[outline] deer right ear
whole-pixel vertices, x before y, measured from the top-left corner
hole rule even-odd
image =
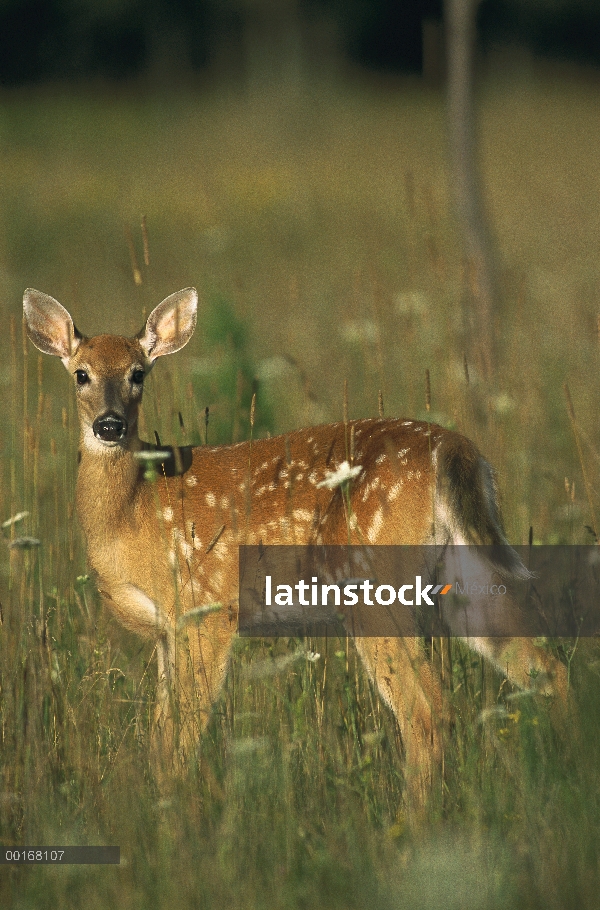
[[[76,353],[81,340],[81,336],[75,327],[71,317],[67,310],[53,298],[34,289],[27,289],[24,294],[23,302],[24,316],[27,334],[32,343],[43,353],[58,356],[65,363]]]

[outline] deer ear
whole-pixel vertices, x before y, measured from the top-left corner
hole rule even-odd
[[[60,357],[63,362],[68,361],[76,353],[82,337],[75,327],[72,318],[66,309],[53,298],[34,289],[28,289],[24,292],[23,305],[25,322],[27,334],[32,343],[42,352]]]
[[[147,356],[152,361],[161,356],[177,352],[186,345],[193,333],[196,325],[198,296],[195,288],[186,288],[175,293],[163,300],[152,312],[147,319],[146,326],[138,336],[140,344]]]

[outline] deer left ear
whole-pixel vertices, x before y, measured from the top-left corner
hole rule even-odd
[[[156,358],[177,352],[187,344],[193,333],[196,325],[198,296],[195,288],[186,288],[171,295],[164,300],[152,311],[147,320],[145,327],[137,337],[141,346],[149,359],[152,363]]]

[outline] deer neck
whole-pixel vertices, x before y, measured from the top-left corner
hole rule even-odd
[[[136,499],[140,489],[141,471],[140,463],[134,456],[134,452],[141,448],[140,439],[133,438],[127,448],[116,446],[112,448],[97,446],[89,447],[81,438],[79,453],[79,466],[76,490],[76,500],[79,519],[89,542],[94,537],[108,539],[117,536],[133,520]]]

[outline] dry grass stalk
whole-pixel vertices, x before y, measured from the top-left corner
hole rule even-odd
[[[596,540],[598,540],[598,528],[593,501],[591,485],[588,478],[583,455],[579,429],[569,387],[566,381],[563,386],[566,399],[568,413],[576,443],[582,473],[591,516],[592,527]]]

